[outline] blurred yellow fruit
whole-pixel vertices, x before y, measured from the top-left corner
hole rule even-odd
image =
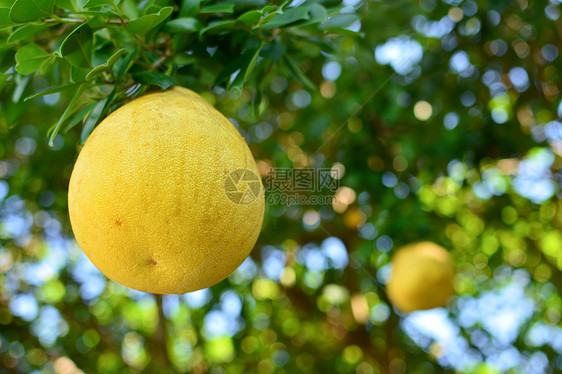
[[[90,135],[75,164],[69,187],[69,211],[71,223],[77,242],[97,268],[114,281],[141,291],[156,293],[183,293],[212,286],[225,278],[241,264],[253,248],[261,229],[264,212],[264,193],[254,159],[244,139],[228,119],[196,93],[184,88],[175,87],[165,92],[147,94],[121,107],[106,118]]]
[[[386,288],[388,297],[395,307],[404,312],[430,309],[445,306],[447,300],[453,293],[453,283],[455,275],[454,265],[447,250],[437,244],[429,242],[420,242],[407,245],[398,249],[392,260],[393,268],[391,276]]]

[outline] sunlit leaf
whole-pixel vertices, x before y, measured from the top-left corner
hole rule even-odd
[[[86,9],[97,7],[106,6],[111,6],[112,4],[111,0],[88,0],[84,6],[82,6]]]
[[[12,21],[18,23],[28,22],[47,17],[53,14],[55,0],[16,0],[10,10],[9,16]]]
[[[51,58],[51,54],[47,53],[36,44],[30,44],[23,47],[18,50],[15,56],[16,62],[16,71],[22,74],[26,75],[34,73],[37,70],[48,60]]]
[[[182,33],[197,32],[201,29],[202,25],[198,19],[194,18],[178,18],[166,23],[165,30],[168,32],[177,33],[181,34]]]
[[[234,28],[236,24],[236,20],[228,20],[224,21],[215,21],[208,24],[209,25],[200,30],[199,35],[201,36],[210,31],[215,31],[221,29],[230,29]]]
[[[269,22],[279,14],[280,14],[280,10],[273,12],[268,14],[261,18],[257,24],[253,27],[253,29],[257,29],[261,27]]]
[[[122,0],[121,5],[122,8],[125,15],[131,19],[135,19],[139,18],[140,12],[139,14],[139,9],[137,1],[133,0]]]
[[[234,12],[235,4],[229,3],[226,3],[222,4],[218,4],[206,6],[201,8],[199,12],[199,13],[203,14],[210,13],[232,13]]]
[[[266,14],[273,11],[274,10],[278,9],[278,7],[274,5],[267,5],[261,9],[261,13],[264,14]]]
[[[304,6],[302,6],[295,8],[290,8],[283,11],[283,13],[275,15],[275,17],[271,18],[268,22],[264,22],[262,29],[270,29],[282,27],[292,24],[298,21],[305,20],[310,18],[308,11],[308,7]]]
[[[120,57],[126,53],[127,53],[127,49],[121,49],[117,51],[108,59],[107,63],[97,66],[88,73],[85,78],[88,81],[94,78],[97,74],[101,73],[101,72],[112,68],[114,64],[118,61]]]
[[[263,15],[261,11],[253,10],[252,10],[245,13],[238,17],[236,21],[242,23],[246,25],[252,25],[259,21]]]
[[[14,22],[11,20],[9,16],[10,10],[9,8],[0,8],[0,28],[1,28],[14,25]]]
[[[43,24],[36,25],[32,24],[22,26],[12,33],[8,39],[8,43],[15,43],[24,40],[33,36],[38,32],[50,26]]]
[[[127,27],[127,30],[132,33],[139,34],[143,34],[149,31],[161,23],[170,16],[173,11],[173,7],[163,7],[159,12],[151,14],[146,15],[139,18],[130,22]]]

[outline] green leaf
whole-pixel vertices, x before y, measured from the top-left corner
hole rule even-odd
[[[104,6],[112,6],[112,2],[109,0],[89,0],[84,4],[83,8],[87,9]]]
[[[69,84],[51,87],[47,89],[42,91],[26,97],[23,101],[28,101],[36,98],[56,93],[62,92],[68,89],[73,88],[78,86],[80,84],[72,83]]]
[[[247,78],[254,66],[248,66],[255,64],[257,58],[255,55],[259,53],[262,48],[264,43],[256,39],[249,40],[251,46],[250,46],[241,54],[240,54],[225,66],[215,80],[215,84],[219,84],[227,80],[227,85],[230,86],[233,82],[230,81],[233,74],[238,72],[235,79]],[[250,68],[248,74],[244,73]]]
[[[110,96],[98,102],[93,108],[90,114],[84,123],[84,125],[81,132],[80,139],[81,144],[84,144],[91,133],[99,121],[101,116],[102,116],[112,99],[112,95],[114,97],[115,89]]]
[[[83,68],[72,66],[71,67],[71,82],[78,83],[84,82],[87,74],[90,72],[90,68]]]
[[[88,68],[92,68],[91,60],[93,40],[93,34],[91,29],[86,23],[77,28],[66,37],[59,48],[60,55],[68,61],[72,65],[76,67]]]
[[[121,49],[117,51],[108,59],[107,65],[111,68],[118,60],[121,56],[127,52],[127,50],[125,49]]]
[[[284,59],[294,77],[305,86],[310,89],[312,90],[316,90],[317,89],[313,82],[306,76],[298,66],[291,58],[286,55],[285,54]]]
[[[0,8],[11,8],[14,2],[14,0],[0,0]]]
[[[333,28],[329,28],[325,29],[327,32],[335,34],[343,35],[347,35],[357,37],[364,37],[364,33],[362,32],[355,31],[344,28],[332,27]]]
[[[63,122],[67,119],[71,112],[75,104],[81,95],[84,89],[84,84],[79,85],[71,101],[59,120],[50,132],[49,147],[54,147],[54,141]]]
[[[227,88],[236,88],[241,89],[248,78],[252,72],[258,59],[260,51],[263,47],[263,43],[257,48],[244,52],[243,67],[233,81],[229,84]]]
[[[52,64],[56,61],[56,57],[55,56],[51,54],[51,55],[47,61],[41,66],[41,73],[43,73],[44,74]]]
[[[290,8],[286,10],[282,13],[278,14],[269,21],[262,26],[263,29],[270,29],[282,27],[289,25],[298,21],[310,19],[307,6],[301,6],[294,8]]]
[[[329,8],[327,8],[327,12],[329,16],[337,14],[339,14],[342,10],[346,8],[348,6],[342,5],[338,5],[340,6],[336,6]]]
[[[15,57],[16,63],[15,70],[21,74],[26,75],[34,73],[37,70],[48,60],[51,58],[51,54],[47,53],[36,44],[29,44],[19,49],[16,53]]]
[[[158,6],[157,4],[152,4],[145,7],[142,12],[142,15],[146,15],[155,14],[159,12],[162,8],[162,6]]]
[[[125,15],[131,19],[135,19],[139,17],[139,11],[138,4],[136,0],[123,0],[121,6]]]
[[[73,15],[77,15],[98,16],[103,16],[107,18],[118,19],[119,17],[120,16],[114,13],[111,13],[105,10],[89,10],[87,11],[80,11],[72,12]]]
[[[326,8],[321,5],[317,3],[314,4],[313,4],[309,7],[309,11],[311,18],[309,22],[307,23],[311,23],[322,22],[326,20],[328,15]]]
[[[286,49],[285,45],[284,44],[274,40],[263,48],[261,52],[261,56],[264,57],[268,58],[274,61],[278,61],[284,56]]]
[[[18,23],[22,23],[32,21],[49,16],[53,14],[55,0],[16,0],[10,10],[9,16],[12,21]]]
[[[261,9],[262,14],[266,14],[274,10],[279,9],[276,6],[272,5],[268,5]]]
[[[88,81],[92,79],[98,74],[105,70],[111,69],[116,62],[118,61],[121,56],[127,52],[127,50],[125,49],[121,49],[117,51],[108,59],[107,63],[97,66],[88,73],[85,78],[87,82]]]
[[[180,65],[184,66],[185,65],[190,65],[196,62],[197,62],[197,58],[193,56],[183,53],[179,54],[178,54],[173,57],[171,62],[176,65]]]
[[[30,24],[22,26],[12,33],[8,39],[8,43],[14,43],[19,41],[24,40],[33,36],[38,32],[50,26],[48,25],[39,25]]]
[[[234,13],[235,4],[229,3],[225,3],[223,4],[219,4],[206,6],[201,8],[199,12],[199,13],[203,14],[216,13],[230,13],[228,14]]]
[[[199,38],[200,37],[204,34],[210,31],[213,31],[221,29],[226,29],[230,28],[231,29],[235,28],[236,22],[235,20],[227,20],[223,21],[214,21],[208,24],[208,26],[200,30],[199,34]]]
[[[269,22],[279,14],[280,14],[279,11],[275,11],[275,12],[270,13],[263,17],[253,28],[254,29],[256,29]]]
[[[138,47],[136,49],[132,51],[123,59],[121,63],[118,67],[116,72],[116,83],[119,83],[124,74],[128,71],[132,64],[133,59],[135,58],[139,51]]]
[[[256,10],[252,10],[245,13],[238,17],[236,21],[242,23],[246,25],[252,25],[256,23],[260,20],[263,15],[264,14],[260,11]]]
[[[88,118],[88,116],[92,113],[93,109],[98,103],[92,103],[85,106],[79,111],[75,114],[73,116],[68,122],[63,130],[63,133],[66,133],[75,126],[81,121],[83,121]]]
[[[138,73],[133,75],[133,78],[138,82],[142,84],[149,85],[155,85],[161,87],[163,91],[167,90],[168,88],[172,87],[177,84],[176,80],[172,77],[163,73],[159,72],[151,72],[147,71],[147,72]]]
[[[311,25],[315,25],[322,22],[326,21],[328,17],[328,13],[327,9],[318,3],[313,3],[315,4],[310,5],[309,10],[310,17],[308,21],[298,24],[298,27],[302,27]]]
[[[24,76],[22,77],[16,77],[16,87],[12,94],[11,98],[13,103],[20,102],[22,102],[23,93],[24,93],[26,88],[32,77],[30,76]]]
[[[99,15],[96,15],[88,20],[87,23],[91,29],[93,33],[108,26],[108,20],[111,16],[111,14],[106,12],[100,12],[103,14]]]
[[[202,27],[201,22],[195,18],[179,18],[171,21],[166,24],[165,29],[168,32],[182,34],[191,32],[195,32],[199,31]]]
[[[10,9],[8,8],[0,8],[0,28],[1,28],[13,25],[14,24],[10,18],[9,13],[10,13]]]
[[[57,7],[68,10],[73,11],[73,12],[77,10],[76,1],[77,0],[55,0],[55,3]]]
[[[142,34],[146,33],[161,23],[170,16],[173,11],[173,7],[163,7],[159,12],[143,16],[133,21],[129,22],[127,29],[129,32],[137,34]]]
[[[6,106],[2,108],[2,115],[6,120],[6,124],[10,126],[16,123],[21,117],[25,106],[23,102],[22,97],[32,77],[31,75],[25,76],[16,76],[15,80],[16,86],[11,96],[11,101],[8,101]]]
[[[199,14],[200,0],[183,0],[182,3],[179,15],[180,18],[189,17],[193,17]]]
[[[338,28],[345,28],[350,26],[354,23],[359,20],[359,16],[355,14],[338,14],[331,16],[327,21],[320,23],[319,27],[323,29]]]

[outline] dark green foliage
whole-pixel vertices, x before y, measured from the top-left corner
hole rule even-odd
[[[71,83],[91,82],[82,100],[86,100],[92,87],[107,93],[113,88],[119,91],[128,89],[136,83],[165,89],[175,84],[185,84],[204,75],[210,84],[214,75],[216,84],[226,83],[227,88],[240,89],[250,80],[256,82],[255,66],[259,62],[259,70],[271,69],[270,65],[278,63],[285,46],[307,41],[312,43],[317,36],[332,40],[338,32],[330,25],[337,21],[333,16],[326,22],[328,11],[319,3],[304,4],[295,8],[288,8],[286,3],[266,5],[254,10],[253,2],[220,3],[214,4],[186,1],[178,4],[168,1],[150,1],[137,4],[130,0],[115,2],[111,0],[66,1],[40,0],[17,0],[8,8],[0,8],[0,27],[6,26],[7,47],[16,52],[16,72],[25,75],[36,73],[49,79],[53,90]],[[140,51],[133,57],[132,66],[122,73],[118,83],[113,67],[125,52],[137,49]],[[143,89],[121,98],[121,102],[108,101],[108,108],[114,108],[142,93]],[[294,74],[310,88],[314,85],[292,63],[290,67]],[[100,51],[104,51],[107,60],[100,63],[95,62]],[[263,47],[270,51],[261,62],[257,59]],[[212,56],[203,46],[221,50]],[[299,27],[303,27],[303,32],[292,35]],[[231,78],[231,73],[242,70],[235,78]],[[352,14],[344,14],[346,18],[358,16]],[[255,40],[259,43],[248,43],[244,40]],[[226,45],[225,35],[232,41]],[[4,119],[4,126],[13,125]],[[346,27],[340,21],[338,28]],[[184,54],[190,50],[189,58]]]

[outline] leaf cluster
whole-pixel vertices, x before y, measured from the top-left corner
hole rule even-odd
[[[11,109],[0,118],[0,125],[11,126],[20,118],[28,100],[59,93],[67,95],[69,101],[60,118],[49,130],[50,146],[61,129],[67,131],[82,122],[81,139],[83,143],[97,123],[112,110],[155,86],[163,90],[175,85],[181,85],[200,90],[211,90],[217,87],[239,91],[250,85],[256,104],[256,117],[265,105],[260,86],[274,73],[292,76],[307,88],[315,89],[316,85],[303,69],[307,60],[324,57],[333,51],[335,38],[339,35],[361,35],[356,29],[360,21],[355,9],[332,1],[311,1],[293,7],[288,0],[282,3],[253,0],[215,2],[200,0],[152,0],[140,2],[127,0],[0,0],[0,70],[6,74],[0,81],[0,90],[23,92],[17,100],[4,98],[0,104]],[[50,85],[38,90],[29,82],[40,77],[47,80]]]

